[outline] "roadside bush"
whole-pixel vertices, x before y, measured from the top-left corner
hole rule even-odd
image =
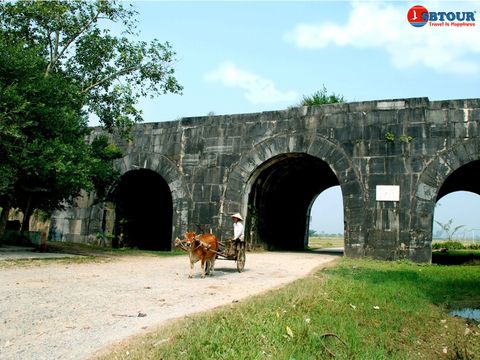
[[[469,249],[476,250],[480,250],[480,244],[470,244],[468,247]]]
[[[463,244],[459,242],[455,241],[445,241],[447,242],[436,243],[432,245],[432,248],[435,249],[439,250],[437,249],[445,248],[449,250],[460,250],[465,248]]]

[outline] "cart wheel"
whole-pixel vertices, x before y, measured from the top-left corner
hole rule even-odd
[[[242,244],[239,248],[237,254],[237,268],[238,272],[242,272],[244,268],[245,264],[245,246]]]

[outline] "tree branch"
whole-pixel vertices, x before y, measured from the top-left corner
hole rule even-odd
[[[50,61],[46,69],[45,76],[48,76],[55,63],[58,59],[59,37],[60,39],[59,30],[55,30],[55,48],[53,51],[51,45],[50,48],[51,48],[50,53]],[[49,42],[51,43],[50,39],[50,35],[49,38]]]
[[[52,61],[53,57],[53,46],[51,36],[52,32],[49,30],[48,29],[47,34],[49,46],[49,51],[50,57],[49,66]],[[47,68],[48,70],[48,65]]]
[[[81,34],[89,28],[92,24],[92,23],[96,22],[100,14],[100,10],[98,10],[94,17],[91,18],[89,22],[76,33],[65,45],[62,50],[58,54],[59,42],[59,32],[57,29],[56,34],[56,44],[55,55],[47,67],[45,75],[48,75],[53,67],[54,67],[56,63],[63,55],[74,41],[76,41]]]
[[[111,74],[103,78],[98,81],[91,84],[85,88],[80,91],[80,93],[85,93],[98,86],[106,82],[119,76],[130,72],[142,68],[142,66],[134,66],[132,67],[126,68],[119,71]]]

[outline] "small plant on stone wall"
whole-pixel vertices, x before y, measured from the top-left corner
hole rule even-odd
[[[344,95],[332,93],[329,94],[324,84],[322,89],[317,91],[311,95],[304,95],[302,99],[298,104],[292,107],[303,106],[315,106],[328,104],[345,103],[345,100],[343,96]]]
[[[35,209],[37,210],[34,210],[34,217],[38,219],[38,220],[42,222],[46,222],[50,220],[51,216],[51,212],[48,212],[44,210],[39,209]]]
[[[106,246],[110,247],[112,246],[112,242],[114,238],[114,235],[111,233],[107,232],[101,233],[103,232],[97,232],[96,235],[97,244],[96,245],[104,247]]]
[[[395,140],[395,134],[394,134],[391,132],[387,132],[384,137],[387,142],[394,142]]]
[[[400,141],[407,143],[409,143],[413,141],[413,137],[408,135],[401,135],[400,137]]]

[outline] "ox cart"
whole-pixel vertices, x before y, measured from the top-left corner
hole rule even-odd
[[[236,261],[236,264],[238,272],[242,272],[244,268],[246,259],[245,251],[245,241],[235,240],[227,240],[227,243],[220,242],[221,248],[220,250],[216,252],[216,259],[223,260],[232,260]]]
[[[194,263],[201,260],[202,268],[202,278],[212,270],[216,259],[225,260],[235,260],[238,272],[242,272],[245,265],[245,242],[238,240],[228,240],[224,243],[219,241],[215,235],[206,233],[202,234],[197,234],[194,232],[186,232],[183,239],[177,238],[176,237],[174,245],[189,254],[191,269],[190,277],[193,277],[193,271]]]

